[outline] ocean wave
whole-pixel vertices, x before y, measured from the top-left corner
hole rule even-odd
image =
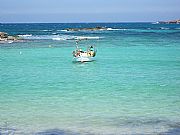
[[[23,39],[36,40],[59,40],[57,41],[64,40],[96,40],[101,38],[103,37],[93,36],[77,36],[63,35],[21,35],[21,37],[25,38]]]
[[[52,38],[52,40],[59,40],[57,41],[63,40],[67,40],[63,38],[57,38],[59,37],[55,38]]]
[[[83,36],[77,36],[73,39],[78,40],[88,40],[99,39],[101,38],[97,36],[95,37],[85,36],[87,37]]]
[[[8,41],[9,44],[13,43],[13,41]]]
[[[27,33],[26,35],[17,35],[23,38],[23,39],[29,39],[29,40],[38,40],[38,39],[50,39],[52,37],[47,35],[32,35],[30,34],[29,36]],[[52,36],[54,36],[52,35]]]
[[[100,39],[100,37],[96,37],[84,36],[58,36],[60,37],[55,37],[51,39],[54,40],[95,40]]]
[[[61,35],[57,35],[55,36],[51,36],[53,37],[49,39],[55,40],[59,40],[57,41],[64,40],[73,40],[74,36],[63,35],[59,36]]]
[[[93,30],[81,30],[73,31],[69,31],[65,29],[61,30],[57,30],[57,31],[66,32],[75,32],[84,31],[82,32],[87,31],[87,32],[96,31],[114,31],[125,30],[127,29],[114,28],[101,28],[103,29]]]
[[[127,30],[125,29],[112,28],[107,28],[108,31],[116,31],[123,30]]]
[[[40,30],[42,31],[47,32],[50,31],[54,31],[52,30],[48,30],[44,29],[46,30]]]
[[[164,27],[160,27],[160,29],[165,30],[169,30],[171,28]]]
[[[67,30],[56,30],[58,31],[67,32]]]
[[[31,34],[27,34],[23,35],[17,35],[20,37],[31,37],[33,35]]]

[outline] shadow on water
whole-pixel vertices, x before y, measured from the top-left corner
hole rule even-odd
[[[146,129],[148,130],[148,128],[147,128],[138,133],[137,134],[136,129],[142,128],[147,125],[149,125],[151,128],[152,126],[155,128],[152,132],[152,134],[159,135],[180,135],[180,123],[178,122],[174,122],[166,120],[157,119],[147,120],[137,120],[133,119],[133,121],[127,121],[123,124],[125,125],[119,124],[113,125],[118,128],[118,127],[123,128],[127,128],[128,124],[131,128],[132,126],[132,132],[130,133],[124,133],[124,130],[123,133],[117,133],[116,131],[116,134],[122,135],[126,134],[127,135],[150,135],[151,133],[147,132],[146,133]],[[54,129],[49,129],[31,133],[33,135],[95,135],[95,132],[94,134],[89,132],[73,132],[75,131],[60,129],[56,128]],[[11,126],[7,123],[6,123],[0,126],[0,135],[14,135],[18,134],[19,135],[23,135],[28,134],[24,132],[29,132],[31,131],[27,131],[23,132],[18,129],[16,129]],[[158,126],[158,124],[163,125],[169,129],[169,130],[163,132],[159,131]],[[112,125],[111,121],[107,121],[107,123],[111,123]],[[105,134],[103,131],[102,132],[102,134]],[[114,121],[115,121],[115,119],[111,119]],[[120,121],[117,123],[121,123]],[[135,129],[133,128],[134,126],[135,128]],[[110,135],[110,134],[106,134],[108,135]],[[112,135],[113,133],[111,134]]]
[[[180,126],[174,127],[173,125],[172,129],[170,129],[166,132],[161,133],[158,135],[180,135]]]
[[[83,133],[76,133],[68,131],[57,129],[49,129],[51,130],[47,130],[40,132],[39,132],[34,135],[81,135],[79,134],[84,135],[92,135],[94,134],[87,133],[81,134]]]
[[[48,130],[37,133],[34,135],[81,135],[79,134],[84,135],[92,135],[94,134],[84,133],[85,134],[78,133],[74,133],[62,130],[56,129],[50,129],[52,130]],[[166,132],[160,133],[156,135],[180,135],[180,127],[175,128],[171,129]],[[133,134],[133,133],[130,135],[140,135],[138,134]],[[143,135],[148,135],[146,134],[140,134]],[[120,132],[119,134],[121,134]]]
[[[49,129],[51,130],[47,130],[40,132],[39,132],[34,135],[79,135],[77,133],[73,133],[66,131],[58,129]]]
[[[87,67],[85,68],[90,67],[95,67],[93,66],[97,64],[97,60],[93,60],[95,61],[86,62],[82,62],[72,61],[73,67],[77,67],[75,68],[79,67],[77,68],[82,67]]]
[[[72,63],[75,64],[82,64],[91,63],[95,63],[96,61],[97,60],[89,61],[85,61],[79,62],[81,61],[76,61],[72,60]]]
[[[58,129],[49,129],[51,130],[47,130],[40,132],[39,132],[34,135],[93,135],[95,134],[85,133],[75,133],[71,132]],[[171,129],[166,132],[161,133],[157,133],[157,135],[180,135],[180,127],[175,128]],[[133,133],[130,135],[147,135],[147,134],[142,134],[144,133],[140,134],[133,134]],[[122,134],[120,133],[119,133],[120,135]],[[149,133],[148,135],[151,135]]]
[[[48,129],[50,130],[45,130],[40,132],[34,133],[31,134],[33,135],[94,135],[96,134],[84,133],[76,133],[72,132],[59,129]],[[26,133],[17,132],[17,130],[12,128],[0,128],[0,135],[13,135],[17,133],[20,135],[24,135]],[[177,128],[173,128],[167,131],[168,132],[156,133],[158,134],[154,133],[157,135],[180,135],[180,127],[175,127]],[[149,134],[133,134],[133,133],[130,135],[151,135]],[[119,133],[120,135],[122,134],[120,133]]]
[[[13,128],[5,127],[0,127],[0,135],[14,135],[15,134],[17,130]]]
[[[166,120],[157,119],[153,119],[153,120],[144,121],[140,121],[132,120],[134,121],[133,123],[131,122],[126,121],[124,127],[125,125],[125,129],[127,125],[131,125],[133,127],[132,125],[139,123],[137,126],[137,129],[142,128],[146,125],[151,125],[155,128],[158,127],[158,124],[163,125],[167,125],[164,127],[168,127],[166,128],[170,129],[164,132],[159,131],[158,128],[156,130],[152,131],[152,134],[161,135],[180,135],[180,123],[178,122],[174,122]],[[41,131],[41,132],[34,134],[37,135],[94,135],[91,133],[87,132],[81,133],[64,130],[58,129],[51,129],[49,130]],[[142,132],[137,133],[136,131],[130,133],[126,132],[128,133],[119,133],[121,132],[117,133],[116,131],[116,134],[122,135],[126,134],[127,135],[151,135],[151,133],[150,132],[146,132],[146,129],[143,134],[143,129]],[[118,125],[115,127],[123,127],[123,125]],[[111,134],[106,134],[108,135],[112,135],[113,133]],[[101,133],[104,134],[106,133]]]

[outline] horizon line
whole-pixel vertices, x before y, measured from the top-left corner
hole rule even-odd
[[[154,23],[159,21],[125,21],[119,22],[121,21],[114,22],[110,22],[106,21],[108,22],[102,21],[104,22],[0,22],[0,24],[12,24],[14,23],[18,24],[16,23],[21,24],[30,23],[35,24],[42,23],[40,24],[45,23],[43,24],[49,23],[56,24],[60,23],[64,24],[65,23],[70,23],[68,24],[73,23],[77,24],[80,23]]]

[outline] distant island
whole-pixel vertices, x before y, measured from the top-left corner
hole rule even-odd
[[[69,31],[94,31],[103,30],[107,30],[109,28],[101,27],[94,27],[92,28],[68,28],[64,30]]]
[[[176,20],[172,20],[166,21],[160,21],[156,23],[160,24],[180,24],[180,19]]]
[[[12,36],[7,33],[3,32],[0,32],[0,43],[7,43],[18,42],[23,41],[21,40],[23,39],[18,36]]]

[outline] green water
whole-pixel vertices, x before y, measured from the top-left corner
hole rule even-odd
[[[106,133],[133,132],[131,133],[146,132],[156,132],[168,128],[168,123],[179,122],[180,118],[180,69],[180,53],[179,55],[180,48],[176,47],[156,47],[134,46],[132,47],[112,47],[98,48],[98,54],[95,62],[87,63],[73,63],[71,54],[72,48],[47,48],[3,49],[0,54],[1,58],[1,66],[0,109],[1,126],[6,122],[11,127],[16,128],[24,132],[35,132],[47,129],[61,128],[65,130],[71,130],[75,132]]]

